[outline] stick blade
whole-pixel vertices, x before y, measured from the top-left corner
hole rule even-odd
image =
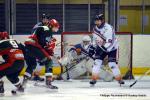
[[[129,86],[130,88],[134,85],[136,84],[137,80]]]

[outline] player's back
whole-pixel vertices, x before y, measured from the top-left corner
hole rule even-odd
[[[22,50],[20,49],[20,45],[16,40],[12,39],[8,39],[4,40],[1,40],[0,43],[0,54],[3,58],[5,61],[10,62],[14,62],[16,60],[24,60],[24,56]]]
[[[1,40],[0,43],[0,51],[7,49],[19,49],[19,44],[16,40],[12,39],[7,39],[5,40]]]

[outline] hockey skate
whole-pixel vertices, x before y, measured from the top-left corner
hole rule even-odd
[[[19,93],[23,93],[24,91],[24,89],[22,85],[20,84],[15,86],[18,88],[16,89],[11,91],[13,95],[14,94],[17,94],[19,91]]]
[[[122,80],[120,80],[117,82],[121,85],[120,86],[126,83]]]
[[[0,81],[0,95],[3,95],[4,93],[4,82],[2,81]]]
[[[91,87],[95,86],[95,85],[97,81],[96,80],[92,80],[89,82]]]
[[[31,77],[29,77],[25,75],[24,75],[22,84],[23,88],[26,88],[27,83],[30,78]]]
[[[52,85],[51,81],[52,82],[51,80],[46,80],[46,87],[52,89],[59,89],[57,88],[59,87]]]
[[[53,85],[52,84],[52,80],[53,82],[52,76],[46,76],[46,83],[44,84],[42,84],[38,82],[35,83],[34,86],[43,87],[45,87],[49,89],[58,89],[58,87]]]

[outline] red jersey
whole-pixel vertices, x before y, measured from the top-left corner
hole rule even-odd
[[[0,71],[12,66],[13,63],[17,60],[24,60],[24,58],[22,50],[19,49],[19,45],[16,40],[10,39],[6,39],[8,40],[1,40],[0,43],[0,57],[1,55],[5,62],[6,63],[0,64]]]

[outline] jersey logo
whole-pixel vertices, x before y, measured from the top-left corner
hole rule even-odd
[[[11,45],[15,48],[18,48],[18,46],[16,42],[12,40],[9,41]]]

